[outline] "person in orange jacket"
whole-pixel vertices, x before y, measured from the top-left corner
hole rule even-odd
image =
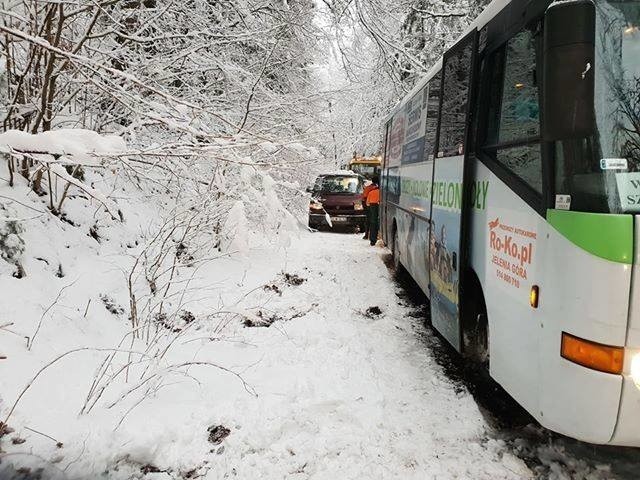
[[[364,188],[362,196],[362,203],[364,208],[364,212],[366,217],[365,226],[365,230],[364,234],[363,239],[369,239],[369,219],[368,214],[367,197],[369,193],[374,187],[374,183],[368,183]]]
[[[380,199],[379,178],[376,174],[372,179],[373,188],[368,191],[366,205],[367,203],[368,230],[370,243],[373,247],[376,243],[378,238],[379,224],[379,209]]]

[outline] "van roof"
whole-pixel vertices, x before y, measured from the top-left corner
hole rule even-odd
[[[319,174],[319,176],[360,176],[359,174],[350,170],[341,170],[337,171],[324,173]]]

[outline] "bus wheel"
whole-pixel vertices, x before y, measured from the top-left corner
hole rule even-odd
[[[408,273],[407,271],[400,261],[400,246],[398,240],[397,230],[394,228],[393,238],[391,247],[392,257],[392,265],[395,279],[401,283],[405,282],[408,278]]]
[[[473,362],[482,366],[488,370],[490,357],[490,340],[488,320],[484,298],[479,282],[474,278],[470,286],[470,290],[464,304],[464,329],[463,333],[464,351],[465,356]]]
[[[402,266],[400,263],[400,258],[398,240],[397,229],[394,228],[393,238],[392,243],[392,252],[393,268],[396,273],[400,273]]]

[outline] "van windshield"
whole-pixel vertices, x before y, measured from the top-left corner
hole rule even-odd
[[[363,182],[360,177],[350,176],[322,176],[317,179],[314,188],[315,192],[327,194],[361,194],[363,191]]]
[[[571,195],[571,210],[599,212],[640,212],[640,1],[611,1],[595,1],[596,13],[595,52],[594,66],[588,65],[584,68],[593,68],[595,84],[595,107],[596,125],[595,134],[589,138],[567,140],[556,143],[556,193]]]

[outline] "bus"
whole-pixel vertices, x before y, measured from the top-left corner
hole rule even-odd
[[[640,447],[640,216],[640,112],[640,1],[598,0],[494,0],[384,121],[381,217],[382,235],[397,268],[406,270],[428,297],[432,326],[462,355],[487,367],[490,375],[544,427],[585,442]]]

